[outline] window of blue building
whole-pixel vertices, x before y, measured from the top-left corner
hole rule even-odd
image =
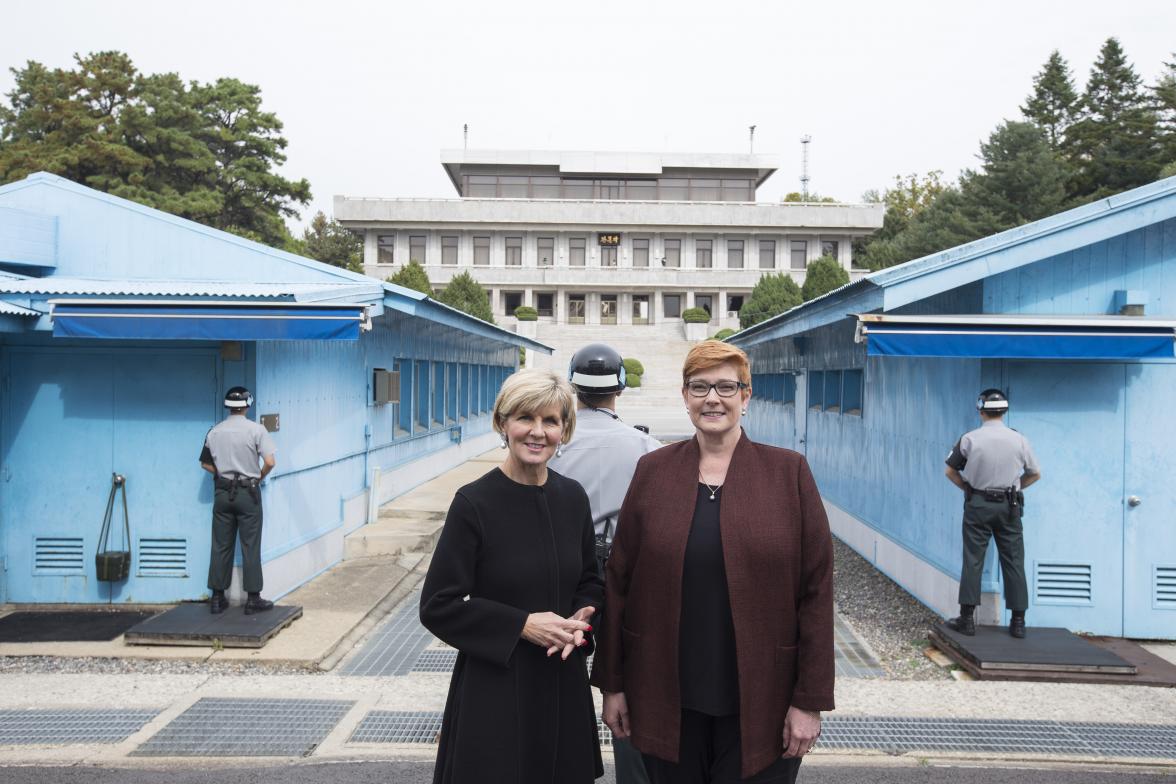
[[[824,375],[822,371],[810,371],[808,383],[808,407],[814,409],[821,409],[823,406],[824,382]]]
[[[444,425],[446,418],[446,364],[441,362],[433,362],[433,385],[432,389],[433,397],[432,415],[431,419],[434,425]]]
[[[463,420],[469,416],[470,406],[470,376],[471,366],[466,363],[460,363],[458,366],[459,380],[458,385],[458,401],[457,416]]]
[[[786,405],[795,405],[796,397],[796,375],[792,373],[786,373],[783,377],[783,397],[782,402]]]
[[[399,359],[394,362],[394,369],[399,372],[399,402],[393,405],[395,429],[394,437],[401,437],[412,432],[413,364],[411,360]]]
[[[431,377],[428,361],[416,361],[415,366],[415,393],[413,402],[415,417],[415,430],[427,430],[430,424],[429,415],[429,389]]]
[[[458,400],[460,389],[460,377],[457,363],[448,363],[447,368],[447,383],[446,387],[447,395],[447,422],[455,422],[461,415],[458,405]]]
[[[843,389],[842,410],[845,414],[861,416],[863,406],[863,369],[846,369],[843,375]]]
[[[841,388],[842,372],[838,370],[834,371],[825,371],[824,396],[824,410],[832,412],[840,412],[841,408]]]

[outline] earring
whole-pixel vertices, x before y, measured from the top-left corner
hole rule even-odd
[[[506,434],[501,432],[500,437],[500,448],[505,449],[508,447],[508,440]]]
[[[747,415],[748,411],[746,408],[743,408],[742,411],[742,415],[745,416]]]
[[[557,447],[555,454],[556,457],[561,457],[563,453],[563,445],[561,442]]]

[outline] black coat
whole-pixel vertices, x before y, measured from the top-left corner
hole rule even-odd
[[[567,784],[589,782],[603,774],[595,716],[585,665],[585,645],[566,661],[519,637],[529,613],[550,611],[566,617],[585,606],[601,607],[603,595],[594,555],[592,522],[588,498],[579,484],[551,470],[543,487],[517,484],[497,468],[456,492],[425,580],[420,607],[421,621],[434,635],[459,650],[447,700],[434,778],[435,784],[497,783],[524,784]]]

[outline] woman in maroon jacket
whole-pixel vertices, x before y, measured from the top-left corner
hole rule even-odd
[[[591,681],[604,691],[604,721],[617,737],[628,737],[644,753],[652,784],[743,781],[794,781],[801,759],[820,735],[820,711],[833,709],[834,658],[833,645],[832,548],[827,519],[813,477],[802,454],[750,441],[739,424],[751,395],[749,363],[743,351],[718,341],[703,341],[688,354],[683,371],[683,398],[696,431],[695,437],[649,453],[639,463],[620,515],[617,538],[607,565],[605,619]]]

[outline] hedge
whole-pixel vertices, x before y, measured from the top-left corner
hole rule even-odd
[[[641,387],[641,375],[629,375],[627,370],[626,373],[626,388],[637,388]]]
[[[537,321],[538,313],[534,307],[522,305],[514,309],[514,314],[517,320],[522,321]]]
[[[718,331],[713,337],[713,339],[721,341],[730,336],[735,334],[736,330],[729,328],[725,328]]]
[[[711,319],[711,314],[703,308],[696,307],[683,310],[682,316],[683,320],[688,323],[708,323]]]
[[[642,363],[638,360],[634,358],[623,358],[622,363],[627,376],[640,376],[644,374],[645,370]]]

